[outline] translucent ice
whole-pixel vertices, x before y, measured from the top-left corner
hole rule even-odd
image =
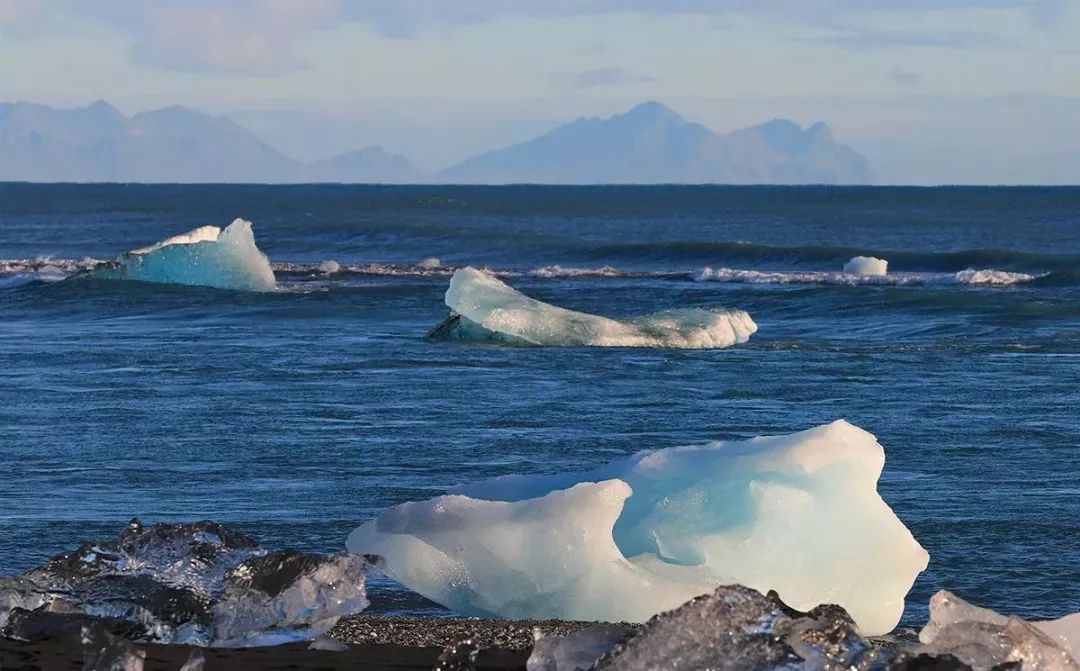
[[[175,236],[145,248],[136,249],[121,255],[116,261],[108,266],[91,272],[94,277],[172,284],[193,285],[252,291],[272,291],[276,286],[275,276],[267,258],[255,244],[250,222],[237,218],[223,230],[213,226],[204,226],[182,235]]]
[[[908,654],[898,649],[877,649],[862,636],[848,614],[837,606],[824,606],[803,614],[787,606],[773,593],[766,595],[738,585],[720,587],[710,594],[698,597],[651,620],[640,630],[618,640],[605,640],[604,631],[588,629],[535,649],[528,663],[529,671],[573,671],[577,669],[607,669],[613,671],[654,671],[661,669],[688,671],[743,671],[749,669],[760,671],[804,671],[852,669],[902,669]],[[579,659],[555,658],[548,651],[561,643],[572,647],[571,639],[591,636],[595,646]],[[582,659],[592,656],[593,660],[583,663]]]
[[[557,307],[525,296],[488,273],[468,267],[455,271],[445,298],[446,305],[454,312],[451,318],[433,330],[429,337],[444,339],[485,340],[524,345],[699,348],[722,348],[747,341],[758,327],[744,311],[693,309],[666,312],[625,322]]]
[[[822,603],[839,603],[870,634],[886,633],[897,624],[914,577],[927,565],[928,556],[875,490],[884,462],[884,450],[870,433],[842,421],[789,435],[640,452],[588,472],[540,476],[509,476],[456,488],[447,496],[393,507],[349,535],[349,550],[383,554],[390,574],[415,591],[459,612],[510,617],[641,621],[723,584],[737,583],[761,590],[776,590],[792,606],[805,610]]]
[[[265,645],[312,638],[328,631],[340,617],[366,608],[365,575],[370,559],[346,553],[318,555],[289,551],[267,553],[250,537],[225,527],[207,522],[146,527],[133,520],[115,542],[84,543],[76,552],[60,555],[20,578],[0,581],[0,623],[8,634],[31,631],[47,636],[49,628],[63,629],[69,622],[96,618],[100,623],[123,624],[133,638],[162,642],[236,646]],[[21,625],[13,631],[12,619]]]
[[[1080,659],[1080,613],[1052,621],[1028,622],[973,605],[946,591],[940,591],[932,597],[930,604],[930,620],[920,633],[919,639],[932,652],[953,654],[978,671],[983,671],[997,665],[1012,662],[1020,662],[1024,671],[1080,671],[1080,664],[1075,660]]]
[[[632,634],[634,630],[627,625],[611,623],[603,623],[588,627],[564,636],[544,636],[536,640],[526,666],[528,671],[571,671],[591,669],[599,659]]]
[[[885,276],[887,272],[888,261],[874,257],[856,256],[849,260],[843,267],[843,272],[851,274],[874,276]]]

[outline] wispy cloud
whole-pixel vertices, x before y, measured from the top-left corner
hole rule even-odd
[[[912,87],[918,85],[921,81],[921,76],[919,73],[907,70],[899,66],[895,66],[888,71],[887,76],[888,80],[899,86],[906,87]]]
[[[599,87],[627,86],[654,82],[658,79],[652,76],[634,73],[618,67],[608,67],[585,71],[580,73],[561,73],[552,76],[552,82],[558,86],[579,89],[587,89]]]
[[[293,50],[299,40],[315,31],[348,23],[365,24],[378,34],[390,38],[414,38],[435,27],[465,26],[506,19],[559,19],[568,17],[626,14],[653,16],[696,16],[720,26],[734,16],[753,16],[765,20],[828,30],[878,12],[933,13],[940,11],[1010,9],[1030,14],[1032,26],[1055,26],[1070,0],[445,0],[133,0],[0,0],[0,28],[9,33],[36,30],[51,22],[54,27],[89,22],[107,25],[131,39],[133,61],[156,68],[236,75],[262,75],[286,72],[305,66]],[[999,48],[1008,44],[1002,36],[972,31],[936,32],[866,31],[855,29],[809,40],[849,49],[874,49],[908,47]]]
[[[826,36],[797,38],[801,41],[826,44],[845,49],[862,51],[869,50],[906,48],[942,48],[971,50],[978,49],[1009,49],[1016,48],[1015,43],[1001,35],[977,31],[905,31],[883,30],[852,30],[838,34]]]

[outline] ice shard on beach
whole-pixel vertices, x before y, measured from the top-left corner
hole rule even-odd
[[[975,606],[948,591],[940,591],[930,600],[930,619],[919,635],[920,642],[932,653],[947,652],[956,656],[977,671],[986,671],[995,666],[1019,662],[1023,669],[1036,669],[1042,671],[1080,671],[1080,612],[1056,620],[1027,622],[1018,618],[1005,616],[988,609]]]
[[[698,348],[723,348],[747,341],[758,328],[751,317],[741,310],[685,309],[671,311],[625,321],[569,310],[539,301],[522,294],[490,274],[470,267],[457,270],[452,277],[444,300],[452,312],[451,317],[431,331],[429,338],[443,340],[475,340],[517,345]]]
[[[875,490],[884,462],[884,450],[871,434],[842,420],[795,434],[644,451],[585,472],[550,475],[512,475],[458,487],[441,497],[392,507],[351,533],[349,550],[384,555],[389,574],[415,591],[458,612],[509,617],[643,621],[723,584],[741,584],[761,591],[776,590],[791,607],[807,610],[825,602],[846,608],[868,635],[889,632],[901,618],[906,594],[929,556]]]
[[[238,218],[223,230],[215,226],[204,226],[146,247],[126,252],[108,266],[90,271],[91,276],[107,279],[131,280],[155,283],[200,286],[249,291],[273,291],[276,286],[276,280],[268,259],[256,246],[250,222]]]
[[[329,631],[341,616],[359,612],[367,606],[364,577],[374,558],[347,553],[321,555],[290,551],[268,552],[243,533],[209,522],[145,526],[133,520],[116,541],[84,543],[77,551],[59,556],[18,578],[0,579],[0,635],[28,640],[51,635],[76,625],[116,627],[125,637],[156,642],[238,647],[275,644],[314,638]]]

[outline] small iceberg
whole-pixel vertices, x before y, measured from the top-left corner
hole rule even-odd
[[[666,312],[625,322],[557,307],[525,296],[490,274],[468,266],[453,273],[445,298],[452,315],[431,331],[428,337],[435,340],[475,340],[517,345],[564,346],[707,348],[724,348],[747,341],[758,327],[747,313],[739,310],[686,309]]]
[[[905,597],[929,556],[875,490],[884,464],[884,451],[873,435],[842,420],[795,434],[640,452],[591,471],[542,476],[514,475],[458,487],[435,499],[396,505],[354,531],[346,542],[349,551],[384,555],[388,573],[407,587],[459,613],[517,618],[642,621],[725,584],[741,584],[761,591],[774,590],[792,607],[807,610],[825,602],[845,607],[866,634],[883,634],[893,629],[903,613]]]
[[[359,612],[368,606],[365,589],[366,573],[377,559],[343,552],[325,555],[288,551],[267,551],[252,538],[227,527],[208,522],[146,526],[133,519],[115,541],[87,542],[73,552],[56,556],[41,567],[17,577],[0,577],[0,636],[25,640],[40,638],[78,626],[119,628],[127,638],[144,641],[231,647],[270,645],[313,639],[328,632],[341,617]]]
[[[169,238],[150,246],[126,252],[107,267],[91,271],[90,275],[97,278],[210,287],[250,291],[273,291],[276,287],[276,279],[268,259],[256,246],[250,222],[238,218],[223,230],[215,226],[203,226],[187,233]]]
[[[843,273],[865,276],[886,276],[888,264],[886,260],[874,257],[860,256],[856,256],[848,261],[843,267]]]

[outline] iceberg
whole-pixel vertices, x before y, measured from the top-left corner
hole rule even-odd
[[[368,604],[365,590],[366,572],[377,559],[348,553],[321,555],[290,551],[266,551],[249,536],[210,522],[145,526],[133,519],[115,542],[86,542],[74,552],[60,555],[19,577],[0,579],[0,636],[27,639],[44,638],[77,624],[97,629],[107,626],[129,638],[154,642],[237,647],[276,644],[315,638],[329,631],[341,616],[361,612]]]
[[[429,339],[490,341],[516,345],[695,348],[724,348],[747,341],[758,328],[750,316],[741,310],[690,309],[670,311],[625,322],[557,307],[525,296],[490,274],[467,266],[454,272],[444,299],[452,315],[429,333]]]
[[[888,261],[874,257],[860,256],[856,256],[849,260],[843,267],[843,272],[845,273],[866,276],[883,276],[887,275],[887,271]]]
[[[583,473],[507,476],[454,488],[444,496],[390,508],[349,534],[348,550],[385,556],[389,575],[420,594],[460,613],[517,618],[642,621],[724,584],[742,584],[761,591],[774,590],[791,606],[805,610],[826,602],[845,607],[868,634],[888,633],[900,620],[907,591],[928,562],[928,555],[875,490],[884,462],[884,450],[872,434],[842,420],[794,434],[644,451]]]
[[[204,226],[184,234],[172,237],[147,247],[132,250],[123,254],[114,262],[103,268],[90,271],[90,275],[97,278],[199,286],[250,291],[273,291],[276,287],[276,280],[268,258],[256,246],[250,222],[238,218],[223,230],[215,226]]]

